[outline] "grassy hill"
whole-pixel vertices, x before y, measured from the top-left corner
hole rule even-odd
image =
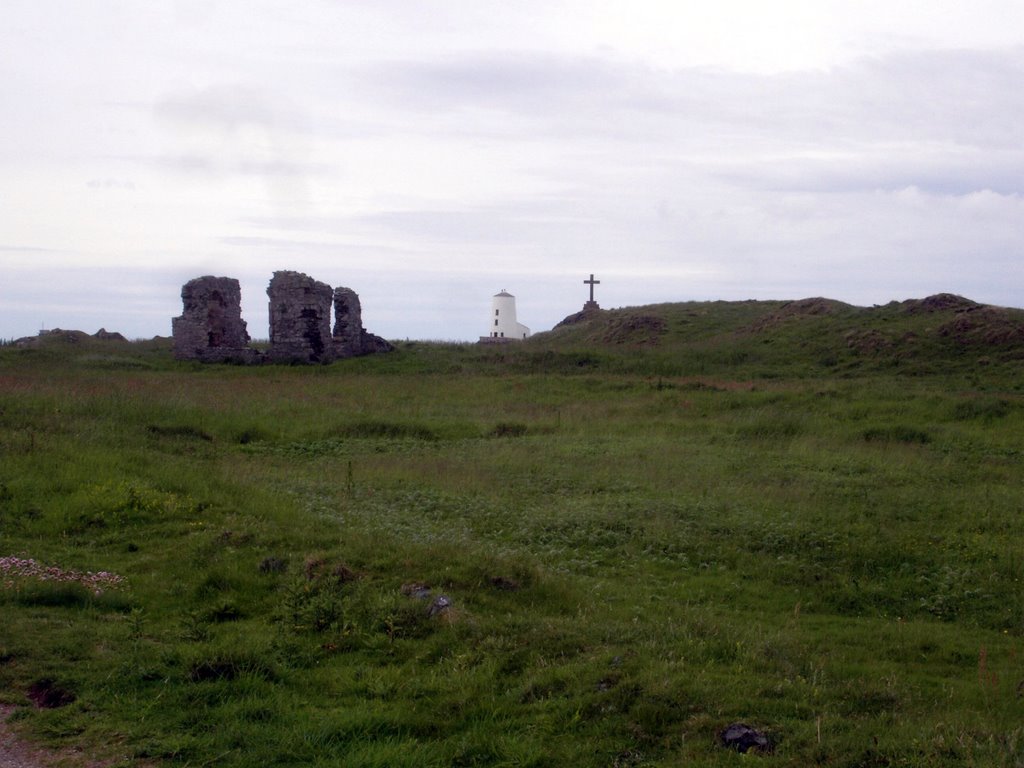
[[[998,369],[1012,375],[1024,359],[1024,310],[981,305],[958,296],[944,294],[864,309],[821,297],[794,301],[690,302],[623,308],[567,318],[568,322],[521,342],[497,345],[396,342],[397,354],[364,359],[354,364],[362,370],[384,371],[480,372],[495,367],[504,372],[564,374],[597,372],[670,377],[714,375],[753,379],[824,376],[845,378],[882,373],[913,376]]]
[[[948,766],[1018,765],[1024,758],[1024,610],[1021,500],[1024,496],[1021,313],[943,296],[867,309],[827,301],[687,303],[615,310],[506,346],[402,342],[395,353],[309,367],[203,366],[173,361],[166,340],[139,344],[74,337],[0,348],[0,696],[26,734],[132,765],[573,766],[704,765]],[[755,758],[722,747],[719,734],[738,721],[766,735],[771,750]]]
[[[684,373],[726,366],[769,375],[826,373],[844,375],[861,371],[896,369],[916,375],[959,367],[1019,360],[1024,356],[1024,311],[980,305],[961,297],[944,294],[864,309],[821,297],[794,301],[698,302],[656,305],[603,312],[534,337],[532,343],[558,349],[643,349],[668,370]]]

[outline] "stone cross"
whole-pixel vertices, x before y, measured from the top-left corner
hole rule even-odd
[[[601,280],[595,280],[592,272],[589,280],[584,280],[583,282],[589,285],[590,291],[590,296],[589,300],[591,304],[594,302],[594,284],[600,284]]]

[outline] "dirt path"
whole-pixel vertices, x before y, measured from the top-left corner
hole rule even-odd
[[[70,764],[84,768],[104,768],[105,763],[86,759],[83,755],[72,750],[63,750],[57,751],[41,747],[18,737],[7,723],[8,718],[15,708],[7,705],[0,705],[0,768],[52,768],[57,764],[66,765]]]
[[[6,723],[7,718],[13,710],[13,707],[0,705],[0,768],[48,768],[52,763],[43,759],[40,750],[17,738]]]

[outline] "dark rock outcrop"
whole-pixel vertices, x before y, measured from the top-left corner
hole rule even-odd
[[[109,332],[104,328],[100,328],[92,337],[98,339],[108,341],[126,341],[126,338],[120,332]]]
[[[595,307],[586,307],[581,311],[568,316],[554,326],[556,328],[572,325],[589,321],[598,318],[606,313],[595,305]]]
[[[719,736],[722,746],[733,749],[741,753],[746,753],[752,751],[764,753],[770,752],[772,747],[771,742],[767,735],[746,724],[737,722],[729,725],[720,732]]]

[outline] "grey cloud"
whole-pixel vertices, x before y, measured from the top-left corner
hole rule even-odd
[[[303,216],[282,215],[278,216],[249,216],[240,218],[238,223],[243,226],[264,230],[268,229],[277,230],[308,231],[330,229],[332,223],[336,221],[333,217],[313,216],[309,215]],[[262,240],[272,240],[272,238],[252,238]]]
[[[130,191],[134,191],[136,187],[135,183],[127,179],[115,179],[107,177],[102,179],[98,178],[90,179],[85,185],[91,189],[117,189]]]
[[[169,95],[154,107],[155,114],[173,148],[152,160],[165,167],[193,174],[252,176],[262,178],[269,199],[280,208],[307,204],[310,198],[307,178],[328,171],[323,164],[308,159],[307,139],[310,132],[302,111],[285,96],[258,88],[239,85],[223,85]]]
[[[507,199],[495,204],[442,208],[423,208],[400,210],[385,210],[371,214],[325,217],[308,216],[298,217],[251,217],[243,219],[240,223],[262,229],[350,234],[372,231],[399,234],[415,240],[482,242],[499,242],[514,237],[542,237],[546,232],[567,227],[591,225],[594,217],[580,211],[585,202],[566,196]],[[269,238],[232,238],[267,244],[289,243],[293,241]]]
[[[337,243],[325,242],[314,242],[283,238],[251,236],[225,236],[218,239],[222,244],[235,247],[276,249],[290,251],[329,251],[336,252],[345,247]]]
[[[986,190],[1005,195],[1024,194],[1024,153],[1017,152],[976,154],[959,152],[954,148],[935,150],[928,154],[919,149],[903,152],[894,146],[888,153],[873,152],[869,149],[860,154],[850,153],[842,157],[822,158],[803,156],[791,156],[744,164],[722,164],[713,171],[716,177],[731,183],[774,191],[798,191],[824,193],[843,193],[879,190],[894,191],[914,187],[936,195],[960,196]]]
[[[848,66],[826,71],[763,75],[696,69],[660,70],[637,64],[526,53],[476,54],[450,58],[443,62],[392,62],[363,72],[358,87],[364,97],[408,110],[441,111],[489,110],[498,115],[527,117],[555,134],[574,130],[583,135],[648,139],[654,136],[679,145],[734,147],[789,144],[837,145],[868,140],[952,141],[972,145],[1016,146],[1024,105],[1024,91],[1017,86],[1024,74],[1024,48],[997,52],[935,51],[859,60]]]
[[[636,63],[616,62],[601,58],[571,57],[521,51],[457,55],[442,61],[404,61],[379,64],[362,73],[358,87],[368,98],[390,100],[416,110],[492,109],[504,113],[516,113],[555,122],[565,119],[588,120],[598,113],[603,116],[603,132],[612,130],[617,113],[645,113],[662,118],[680,117],[713,120],[734,117],[745,108],[745,98],[764,78],[706,70],[663,70]]]
[[[872,60],[865,65],[859,94],[862,111],[870,110],[893,132],[906,131],[954,141],[963,145],[1015,148],[1019,146],[1021,120],[1024,115],[1024,94],[1019,86],[1024,74],[1024,46],[996,52],[949,51],[894,55],[884,59]]]
[[[644,102],[648,111],[672,115],[695,127],[723,127],[728,144],[733,137],[776,145],[784,144],[854,148],[866,141],[904,142],[947,142],[970,146],[1013,148],[1019,145],[1019,123],[1024,114],[1024,94],[1016,85],[1024,74],[1024,48],[994,53],[936,51],[860,60],[848,66],[824,72],[808,72],[766,76],[686,71],[663,75]]]
[[[178,154],[169,154],[152,157],[121,157],[120,159],[147,165],[154,165],[185,173],[220,175],[225,174],[234,174],[248,176],[281,177],[307,177],[335,172],[331,166],[322,163],[297,161],[281,158],[266,160],[250,158],[232,151],[211,151],[205,154],[194,153]]]
[[[300,112],[280,97],[257,88],[240,85],[222,85],[165,95],[153,108],[157,118],[166,121],[202,125],[228,131],[236,131],[245,127],[255,127],[274,130],[303,130],[307,127],[300,116]]]
[[[393,245],[381,238],[369,238],[365,241],[349,242],[354,232],[351,226],[344,230],[339,229],[339,239],[323,239],[324,235],[331,236],[330,232],[321,227],[303,228],[302,231],[316,232],[321,238],[316,240],[303,240],[285,237],[248,236],[240,235],[220,237],[217,242],[237,252],[249,252],[249,261],[268,265],[275,270],[289,264],[292,269],[299,262],[329,263],[344,266],[346,270],[357,264],[372,264],[374,269],[382,269],[394,266],[402,266],[417,249],[406,244]]]
[[[351,88],[363,102],[411,114],[404,129],[428,133],[433,128],[447,135],[489,136],[521,139],[525,128],[534,137],[585,135],[610,138],[619,135],[633,138],[650,127],[629,118],[630,113],[660,101],[645,68],[618,65],[596,58],[573,58],[525,52],[506,52],[449,57],[445,60],[389,62],[351,73]]]
[[[478,206],[453,209],[427,209],[400,211],[387,211],[351,219],[350,224],[388,231],[419,240],[439,242],[485,242],[496,245],[509,242],[546,241],[564,237],[566,230],[592,223],[592,218],[574,211],[571,199],[562,201],[505,202],[500,205]]]
[[[506,52],[455,57],[439,62],[393,62],[377,66],[372,78],[392,88],[403,97],[413,97],[415,104],[421,106],[464,104],[475,106],[494,104],[525,107],[545,102],[545,97],[555,96],[561,98],[576,94],[592,93],[599,90],[610,91],[617,88],[624,72],[599,59],[571,59],[552,55],[516,52]]]

